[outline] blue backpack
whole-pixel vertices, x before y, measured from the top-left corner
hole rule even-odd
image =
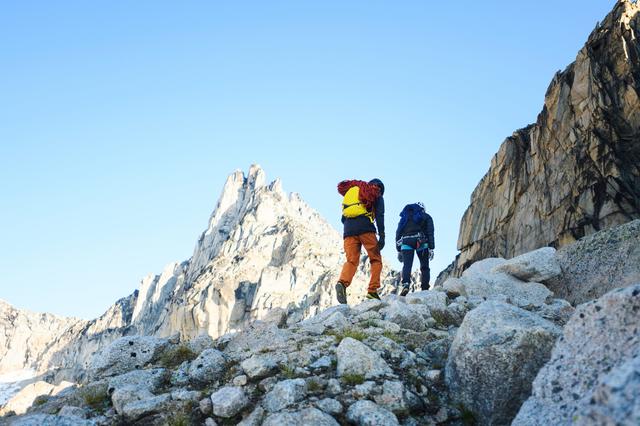
[[[423,206],[420,204],[416,203],[406,205],[400,214],[399,229],[403,229],[410,219],[417,224],[421,223],[422,221],[426,219],[426,213]]]

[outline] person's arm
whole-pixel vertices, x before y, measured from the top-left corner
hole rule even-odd
[[[396,232],[395,245],[398,252],[400,252],[400,247],[397,243],[400,239],[402,230],[399,222]]]
[[[385,209],[384,200],[381,195],[377,200],[375,204],[375,220],[379,236],[385,236],[385,230],[384,217]]]
[[[425,219],[423,223],[423,231],[426,236],[430,251],[431,250],[435,249],[434,226],[433,221],[431,216],[427,214]]]

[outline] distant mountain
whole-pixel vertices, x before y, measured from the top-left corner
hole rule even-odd
[[[11,361],[0,363],[0,372],[32,367],[41,372],[55,371],[58,379],[80,379],[87,364],[94,352],[120,336],[141,334],[165,337],[179,333],[184,340],[204,333],[214,337],[245,327],[250,322],[270,314],[277,308],[285,309],[291,318],[303,318],[336,303],[333,286],[337,281],[343,259],[341,235],[296,194],[285,194],[279,180],[266,184],[264,171],[258,166],[252,166],[247,176],[238,170],[229,176],[206,230],[200,235],[191,258],[183,262],[170,263],[159,275],[149,275],[142,280],[139,290],[117,302],[103,316],[91,321],[64,319],[48,316],[52,320],[38,321],[8,306],[0,305],[0,310],[11,310],[18,324],[13,333],[0,342],[0,347],[11,348]],[[350,302],[364,299],[368,279],[368,265],[363,255],[360,271],[349,291]],[[16,322],[0,322],[0,335],[16,326]],[[388,284],[394,277],[385,268],[384,281]],[[46,343],[31,344],[37,338]]]

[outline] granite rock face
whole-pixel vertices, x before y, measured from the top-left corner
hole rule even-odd
[[[579,306],[565,327],[562,336],[553,349],[550,361],[541,369],[533,383],[533,393],[520,410],[513,425],[568,424],[575,422],[582,424],[636,424],[640,418],[640,393],[636,391],[640,386],[639,363],[640,356],[640,284],[613,291],[596,300]]]
[[[445,374],[447,383],[454,398],[473,413],[479,424],[508,424],[515,416],[524,400],[530,395],[531,383],[541,367],[548,361],[553,345],[561,333],[560,328],[532,313],[505,303],[489,301],[484,303],[467,314],[454,340],[450,350]]]
[[[556,254],[556,258],[563,272],[560,276],[546,283],[556,296],[567,300],[574,305],[584,303],[598,298],[613,289],[627,286],[640,282],[640,220],[636,220],[629,223],[597,232],[559,250]]]
[[[504,142],[492,160],[490,168],[473,192],[470,204],[461,221],[458,247],[461,252],[452,271],[456,277],[476,260],[492,257],[510,258],[544,246],[562,247],[584,236],[640,217],[640,12],[640,4],[629,0],[617,1],[613,10],[592,33],[574,62],[554,77],[546,93],[544,106],[535,123],[516,132]]]

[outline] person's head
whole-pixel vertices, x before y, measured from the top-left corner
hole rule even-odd
[[[376,178],[371,180],[370,179],[369,184],[377,185],[380,189],[380,195],[384,195],[385,188],[383,183],[380,179]]]

